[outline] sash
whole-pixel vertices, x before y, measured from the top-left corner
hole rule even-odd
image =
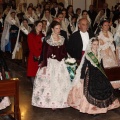
[[[16,22],[14,19],[11,19],[11,21],[15,26]]]
[[[34,23],[34,21],[33,17],[29,16],[26,17],[31,21],[29,22]]]
[[[92,61],[103,74],[107,77],[105,73],[98,60],[95,55],[91,52],[87,53],[88,57],[89,56]]]
[[[27,36],[29,32],[28,31],[23,25],[21,28],[20,26],[20,30],[23,31],[23,34],[24,32]]]

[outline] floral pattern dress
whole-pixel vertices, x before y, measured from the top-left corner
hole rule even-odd
[[[51,34],[51,36],[46,42],[44,45],[43,52],[44,50],[43,56],[43,60],[40,66],[43,66],[38,69],[34,83],[33,93],[32,98],[32,105],[35,106],[45,108],[63,108],[68,107],[67,100],[68,94],[70,90],[71,86],[70,76],[69,75],[66,64],[65,63],[65,58],[67,57],[67,53],[65,49],[64,42],[64,38],[61,36],[59,36],[60,38],[59,42],[55,42]]]
[[[115,52],[115,47],[113,43],[113,37],[112,32],[111,34],[108,30],[108,35],[109,37],[104,36],[103,32],[101,31],[98,37],[101,41],[102,39],[104,43],[103,45],[100,45],[101,56],[103,60],[103,64],[104,68],[111,67],[113,67],[118,66],[116,57]]]

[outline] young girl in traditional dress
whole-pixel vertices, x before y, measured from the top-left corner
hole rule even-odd
[[[119,101],[115,97],[113,92],[113,88],[105,73],[103,69],[102,63],[98,49],[99,42],[98,39],[94,38],[92,38],[88,47],[83,57],[80,65],[77,71],[76,78],[74,78],[79,80],[80,81],[77,81],[75,86],[72,89],[69,94],[68,100],[68,104],[72,107],[79,110],[79,111],[83,113],[94,114],[105,113],[109,110],[111,109],[118,108],[120,105]],[[80,76],[80,80],[79,79]]]
[[[34,83],[33,93],[32,98],[32,105],[35,106],[45,108],[53,108],[51,109],[60,108],[64,108],[68,107],[67,100],[68,94],[71,87],[71,83],[69,74],[65,63],[65,59],[67,56],[67,54],[64,43],[65,38],[60,35],[59,36],[60,32],[61,26],[60,28],[60,23],[56,21],[53,21],[51,24],[52,34],[49,35],[45,37],[45,42],[43,48],[43,60],[41,61],[39,69],[38,69]]]

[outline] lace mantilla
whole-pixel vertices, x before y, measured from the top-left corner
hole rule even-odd
[[[65,38],[60,35],[59,36],[60,40],[59,41],[55,41],[52,36],[51,34],[51,36],[49,40],[48,38],[47,43],[52,46],[62,46],[64,43]]]

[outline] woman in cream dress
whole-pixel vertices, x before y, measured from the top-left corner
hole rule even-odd
[[[109,22],[107,20],[103,20],[101,23],[102,29],[99,34],[98,37],[98,38],[100,41],[100,48],[101,56],[103,60],[103,64],[104,68],[118,66],[118,65],[115,53],[115,47],[113,43],[114,39],[113,41],[113,36],[111,32],[109,32]]]

